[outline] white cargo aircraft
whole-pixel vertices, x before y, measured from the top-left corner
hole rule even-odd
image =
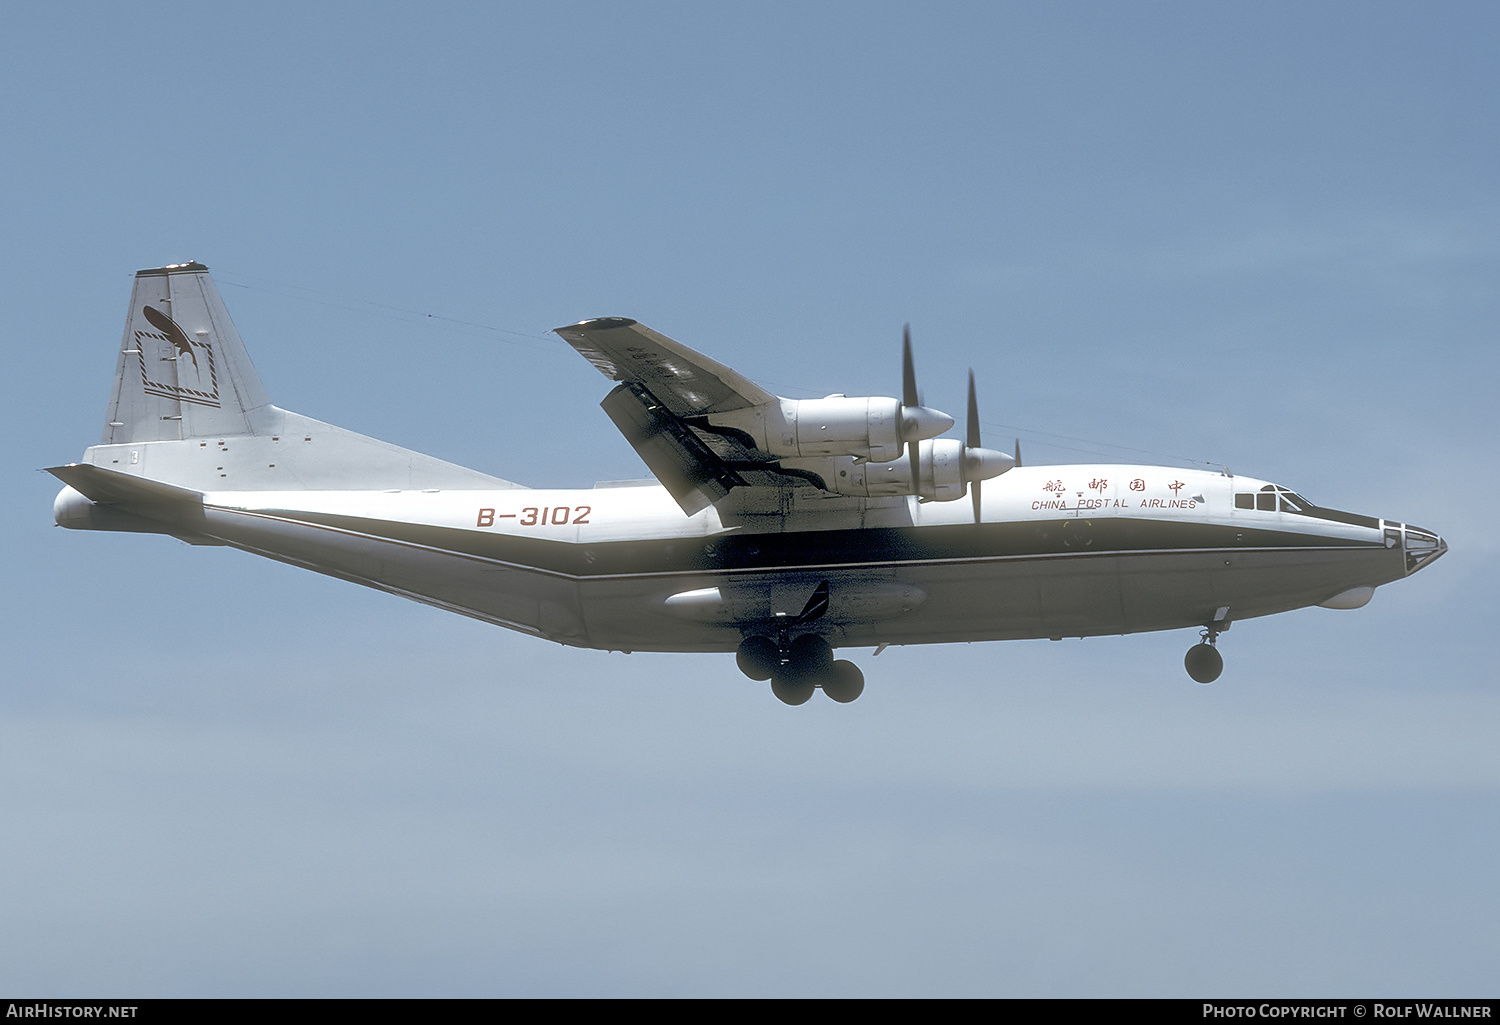
[[[1440,536],[1403,523],[1322,508],[1282,486],[1224,473],[1134,465],[1020,465],[1019,456],[982,448],[971,373],[966,440],[942,438],[953,418],[920,405],[907,341],[902,398],[781,399],[718,363],[627,318],[591,319],[556,332],[617,385],[601,404],[657,479],[581,490],[533,490],[272,406],[204,265],[190,262],[137,273],[102,441],[75,463],[49,470],[66,484],[55,501],[55,521],[64,527],[167,534],[193,544],[227,545],[569,645],[627,651],[737,652],[739,669],[792,705],[820,690],[838,702],[852,701],[864,690],[862,671],[831,653],[837,647],[1097,635],[1186,628],[1202,631],[1184,662],[1193,679],[1211,683],[1223,669],[1215,641],[1234,621],[1310,606],[1358,608],[1382,585],[1413,573],[1447,550]]]

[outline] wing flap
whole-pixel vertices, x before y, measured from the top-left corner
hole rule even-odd
[[[688,515],[693,515],[726,496],[733,487],[746,483],[696,435],[676,417],[667,412],[646,390],[632,383],[623,383],[606,397],[601,406],[656,477]]]

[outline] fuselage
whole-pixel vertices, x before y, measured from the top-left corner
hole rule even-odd
[[[1322,508],[1270,482],[1199,470],[1127,465],[1020,466],[1020,456],[983,447],[976,383],[971,373],[963,438],[941,436],[957,419],[921,403],[909,333],[903,332],[900,397],[830,395],[820,400],[779,397],[729,367],[627,317],[594,318],[555,331],[613,385],[600,406],[655,479],[583,490],[537,490],[279,408],[271,402],[206,267],[192,262],[137,271],[102,436],[80,461],[48,469],[66,485],[53,506],[56,522],[71,528],[168,534],[194,544],[227,545],[570,645],[630,651],[734,651],[739,670],[794,706],[817,691],[843,704],[863,693],[864,675],[852,661],[833,658],[833,647],[1099,635],[1197,627],[1203,632],[1183,666],[1201,684],[1217,679],[1224,666],[1215,639],[1235,621],[1315,605],[1357,609],[1380,586],[1419,569],[1446,549],[1438,536],[1400,523]]]
[[[826,581],[828,602],[815,627],[834,647],[1116,634],[1218,624],[1310,606],[1358,607],[1376,587],[1411,573],[1445,549],[1436,535],[1392,521],[1322,509],[1267,481],[1149,465],[1020,466],[986,485],[979,524],[968,503],[822,496],[786,503],[774,510],[709,508],[688,517],[659,485],[601,486],[586,490],[255,491],[205,493],[198,534],[234,546],[571,645],[622,650],[728,651],[766,624],[793,624],[813,591]]]

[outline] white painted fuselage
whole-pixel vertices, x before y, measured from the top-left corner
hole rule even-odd
[[[207,492],[195,533],[230,545],[568,644],[621,650],[730,651],[753,625],[796,616],[814,587],[827,580],[830,602],[817,627],[835,647],[1132,633],[1268,615],[1362,593],[1406,575],[1408,543],[1432,550],[1431,535],[1383,520],[1235,507],[1235,494],[1263,494],[1267,482],[1217,473],[1148,466],[1072,465],[1017,468],[986,487],[981,523],[972,523],[968,504],[828,497],[808,500],[780,516],[723,516],[714,506],[687,517],[660,486],[607,486],[584,490],[443,490]]]

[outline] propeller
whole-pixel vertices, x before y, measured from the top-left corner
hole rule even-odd
[[[969,371],[968,405],[965,442],[936,439],[954,425],[954,419],[945,413],[924,406],[917,388],[909,324],[903,328],[903,391],[899,414],[901,435],[907,449],[911,481],[911,492],[924,502],[932,498],[944,501],[960,498],[965,487],[971,485],[975,522],[981,522],[980,481],[1006,472],[1018,463],[1009,454],[981,447],[980,428],[974,373]],[[927,442],[932,479],[928,495],[923,495],[921,472],[923,447],[918,442]]]
[[[1003,452],[982,448],[974,372],[969,369],[966,435],[962,456],[962,477],[970,486],[975,523],[981,523],[981,481],[1002,474],[1019,464],[1019,449],[1015,459]]]
[[[903,388],[900,415],[900,432],[908,452],[912,493],[920,496],[920,456],[917,442],[936,437],[949,429],[954,423],[953,418],[938,410],[927,408],[922,404],[916,381],[910,334],[910,328],[908,323],[903,329]]]

